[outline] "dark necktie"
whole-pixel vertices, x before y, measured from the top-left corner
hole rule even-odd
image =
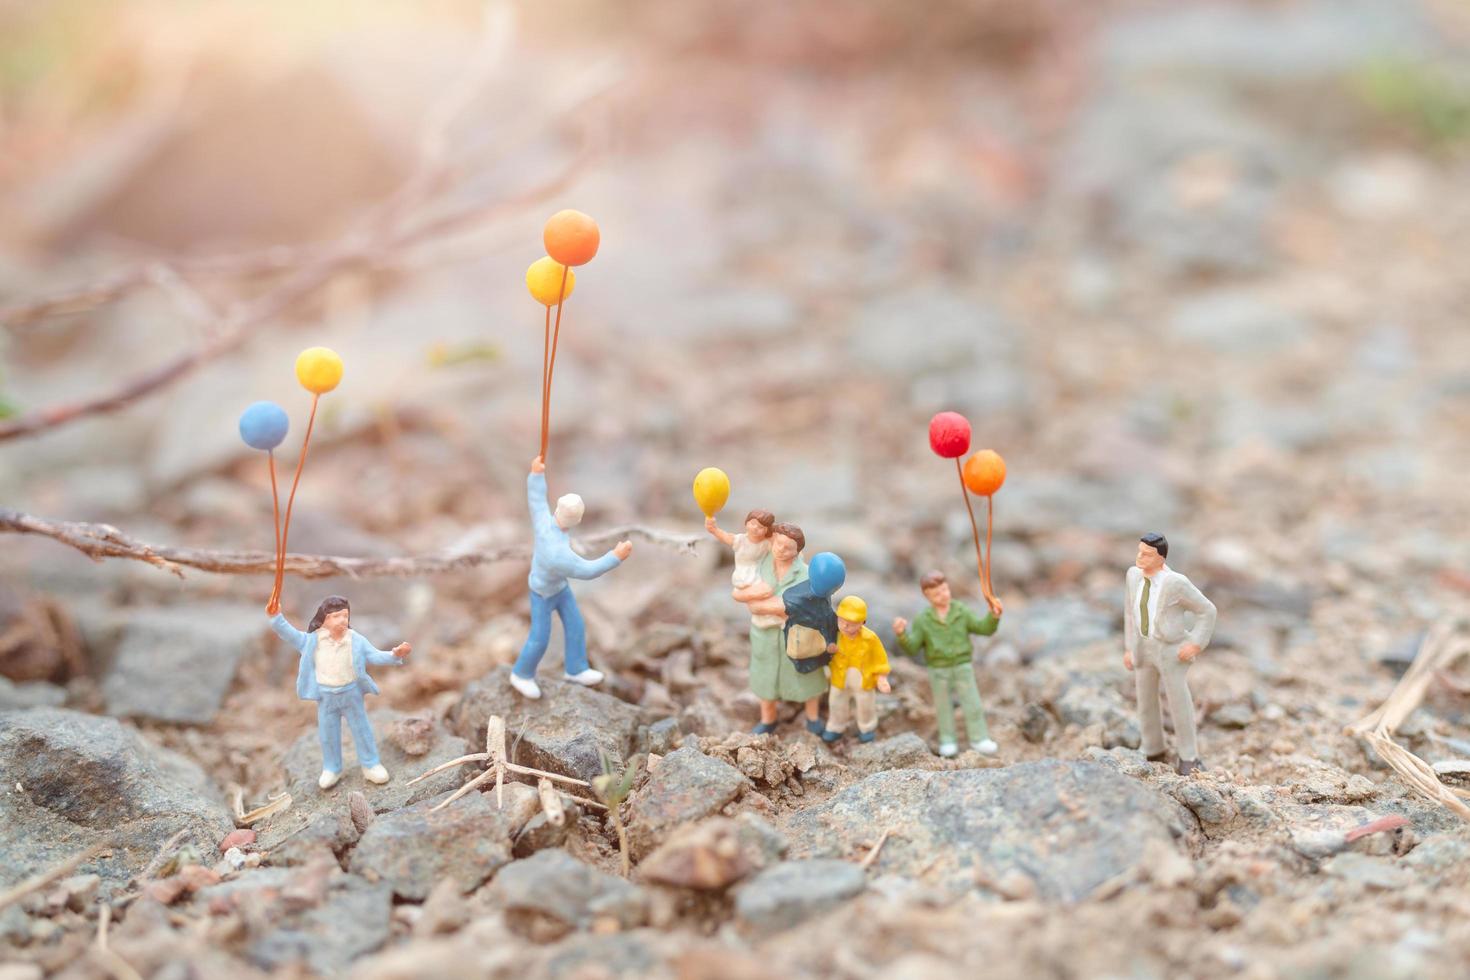
[[[1141,594],[1140,607],[1140,627],[1141,635],[1147,637],[1149,634],[1149,614],[1148,609],[1151,587],[1151,580],[1146,576]]]

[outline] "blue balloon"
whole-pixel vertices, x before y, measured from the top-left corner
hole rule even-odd
[[[808,564],[808,576],[813,593],[828,598],[844,584],[846,574],[845,565],[841,558],[830,552],[822,552],[813,556]]]
[[[243,441],[252,448],[264,451],[274,450],[285,438],[289,428],[289,420],[285,411],[278,405],[269,401],[262,401],[251,404],[241,415],[239,421],[239,432]]]

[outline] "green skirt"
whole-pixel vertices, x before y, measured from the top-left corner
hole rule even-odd
[[[752,626],[750,632],[751,651],[750,664],[750,689],[762,700],[776,700],[803,702],[822,695],[827,689],[828,683],[825,671],[820,669],[800,674],[782,648],[782,627],[763,628]]]

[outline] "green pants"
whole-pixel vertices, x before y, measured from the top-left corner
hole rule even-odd
[[[940,743],[956,743],[952,695],[958,697],[970,742],[978,742],[990,738],[972,662],[968,662],[951,667],[927,667],[938,724]]]

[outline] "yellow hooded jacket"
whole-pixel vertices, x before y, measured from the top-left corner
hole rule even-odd
[[[844,689],[848,668],[857,668],[862,674],[862,690],[875,689],[877,676],[891,672],[884,646],[875,632],[864,625],[859,636],[852,638],[840,632],[837,642],[838,649],[830,663],[832,687],[836,689]]]

